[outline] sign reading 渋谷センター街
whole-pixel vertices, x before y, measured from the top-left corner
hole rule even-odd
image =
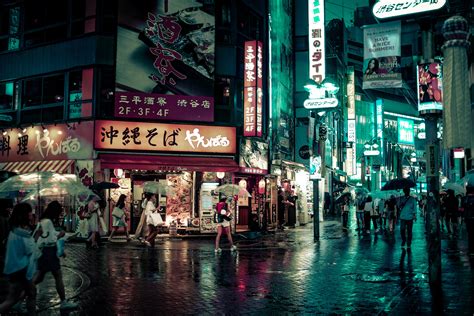
[[[180,152],[199,153],[210,153],[233,154],[236,152],[236,131],[235,127],[214,126],[154,123],[142,122],[113,121],[105,120],[97,120],[95,124],[94,135],[94,148],[100,150],[150,151]]]
[[[383,0],[376,3],[373,8],[372,11],[375,17],[380,18],[392,18],[397,16],[401,16],[418,13],[422,13],[430,11],[437,10],[441,8],[446,4],[446,0]]]
[[[23,129],[9,129],[0,135],[0,162],[31,161],[54,160],[93,159],[93,148],[92,144],[93,134],[93,121],[85,121],[80,123],[69,123],[69,126],[62,124],[41,126],[27,127]]]
[[[115,117],[132,118],[140,118],[158,120],[202,121],[212,122],[214,117],[214,101],[212,97],[192,96],[170,95],[153,94],[134,92],[116,92],[115,97]]]
[[[364,29],[364,42],[363,89],[392,88],[398,88],[402,87],[401,61],[401,26],[400,21],[366,26]]]

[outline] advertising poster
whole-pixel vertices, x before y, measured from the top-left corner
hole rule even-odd
[[[399,118],[398,119],[398,143],[403,144],[410,145],[414,145],[414,121],[409,119]]]
[[[418,111],[431,111],[435,110],[442,111],[443,109],[443,91],[442,78],[443,80],[442,71],[442,64],[435,62],[434,63],[430,63],[418,65]]]
[[[309,178],[312,180],[318,180],[322,178],[322,174],[321,169],[322,165],[322,161],[320,156],[311,156],[310,159],[310,173]]]
[[[266,174],[268,169],[268,144],[266,143],[255,141],[250,139],[242,140],[240,147],[240,157],[239,166],[242,172],[249,173],[262,174]]]
[[[168,185],[168,189],[166,201],[166,225],[169,225],[173,220],[178,226],[187,225],[191,218],[192,204],[192,174],[188,172],[185,172],[181,174],[167,174],[166,178]]]
[[[115,115],[119,117],[140,117],[161,120],[171,120],[176,119],[162,114],[149,114],[165,106],[171,114],[186,104],[188,112],[198,112],[194,120],[211,121],[207,115],[203,115],[202,111],[213,113],[214,75],[215,31],[214,1],[202,0],[142,0],[138,6],[135,0],[120,0],[117,36]],[[118,102],[129,96],[123,92],[138,92],[136,100],[127,104],[132,108],[128,112],[118,109],[125,104]],[[198,97],[191,107],[192,98],[172,98],[171,95]],[[145,116],[145,109],[149,110]],[[187,120],[187,116],[180,119]]]
[[[401,61],[401,23],[399,21],[394,22],[367,26],[364,30],[364,42],[363,89],[392,88],[398,88],[402,87]]]

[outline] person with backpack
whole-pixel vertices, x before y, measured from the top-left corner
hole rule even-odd
[[[237,247],[233,243],[230,224],[231,224],[231,213],[228,206],[226,197],[221,197],[220,201],[216,205],[215,217],[215,221],[217,225],[217,235],[215,241],[215,253],[219,253],[223,250],[219,246],[221,236],[223,232],[227,235],[227,237],[231,246],[231,251],[237,250]]]
[[[466,195],[463,199],[462,204],[464,211],[464,218],[467,232],[468,236],[468,251],[470,256],[474,258],[474,182],[471,186],[469,182],[466,188]]]
[[[400,217],[400,230],[402,241],[401,247],[404,248],[406,244],[408,250],[411,250],[412,236],[413,222],[417,219],[416,215],[416,211],[417,203],[415,198],[410,195],[410,187],[404,187],[403,191],[405,195],[399,199],[398,208],[400,211],[399,219]]]

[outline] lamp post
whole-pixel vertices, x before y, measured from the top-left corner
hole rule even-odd
[[[313,80],[309,79],[303,88],[309,93],[309,97],[304,101],[304,107],[310,111],[310,122],[314,121],[314,124],[309,124],[310,129],[310,135],[314,135],[317,129],[318,140],[319,146],[316,146],[316,142],[312,136],[310,140],[309,148],[311,149],[310,166],[310,178],[313,182],[313,210],[314,240],[318,242],[320,235],[319,193],[319,180],[326,175],[325,150],[325,146],[328,128],[324,123],[326,112],[334,110],[338,106],[339,100],[335,97],[339,89],[338,85],[329,78],[325,78],[320,85]]]

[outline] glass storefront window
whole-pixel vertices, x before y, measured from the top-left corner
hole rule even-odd
[[[0,83],[0,111],[3,110],[12,110],[13,108],[13,103],[14,83],[12,82],[8,82],[6,83]]]

